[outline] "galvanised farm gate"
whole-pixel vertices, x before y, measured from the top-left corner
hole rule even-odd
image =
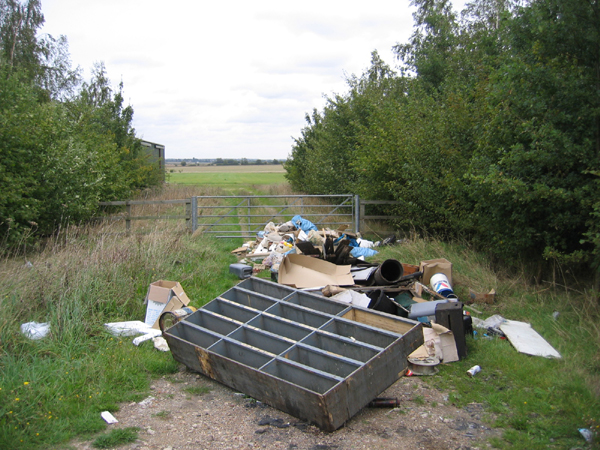
[[[187,199],[171,200],[135,200],[108,202],[100,202],[101,206],[125,207],[125,210],[110,216],[109,220],[124,220],[126,231],[131,232],[133,222],[160,220],[185,220],[190,230],[211,234],[219,238],[254,238],[257,232],[262,231],[268,222],[281,223],[289,221],[292,217],[299,215],[315,224],[319,228],[337,229],[344,225],[356,232],[360,232],[365,220],[388,220],[396,217],[384,215],[366,215],[366,205],[398,204],[397,202],[385,201],[361,200],[358,195],[343,194],[341,195],[251,195],[229,196],[195,196]]]

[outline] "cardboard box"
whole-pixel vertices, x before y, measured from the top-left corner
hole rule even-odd
[[[349,286],[354,285],[354,280],[351,274],[351,265],[338,265],[322,260],[303,255],[291,254],[285,257],[280,265],[278,275],[278,283],[298,288],[309,288],[322,287],[330,285],[335,286]]]
[[[175,310],[180,309],[189,304],[190,300],[180,284],[177,282],[163,280],[159,280],[150,284],[148,290],[145,301],[147,305],[145,323],[155,329],[159,329],[158,320],[162,313]]]
[[[422,280],[423,284],[429,285],[431,276],[437,273],[441,273],[445,274],[449,282],[452,286],[452,263],[445,259],[433,259],[433,260],[420,261],[420,269],[423,273]]]
[[[469,297],[472,302],[480,303],[491,304],[495,303],[496,291],[493,289],[487,294],[477,292],[469,288]]]
[[[409,355],[409,358],[415,358],[419,359],[434,356],[446,363],[459,361],[459,358],[453,332],[445,327],[434,322],[431,328],[423,327],[424,344]]]

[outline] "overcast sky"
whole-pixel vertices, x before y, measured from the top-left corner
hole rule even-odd
[[[369,65],[371,52],[376,49],[390,66],[397,66],[390,48],[397,43],[406,42],[412,31],[412,8],[407,0],[372,0],[368,2],[354,2],[331,0],[293,2],[271,1],[201,1],[111,0],[93,1],[71,0],[41,0],[46,22],[43,32],[67,37],[73,64],[82,68],[87,79],[94,62],[104,62],[114,87],[123,80],[125,99],[134,107],[134,126],[140,138],[165,145],[167,158],[237,158],[284,159],[290,154],[294,136],[298,138],[305,123],[304,116],[315,108],[322,109],[325,95],[346,92],[345,74],[360,75]]]

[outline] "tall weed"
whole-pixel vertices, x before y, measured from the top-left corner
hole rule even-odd
[[[47,448],[77,435],[95,433],[106,427],[98,412],[105,410],[116,411],[120,402],[142,399],[147,391],[151,377],[175,371],[178,367],[171,355],[154,350],[151,343],[144,343],[139,348],[132,345],[131,339],[112,336],[105,331],[104,323],[144,319],[145,307],[143,303],[149,283],[161,279],[180,281],[195,306],[201,306],[237,281],[228,271],[228,265],[236,260],[228,253],[239,243],[214,240],[204,236],[192,236],[184,229],[158,223],[152,232],[141,235],[115,234],[110,226],[64,229],[36,253],[5,256],[0,262],[0,272],[4,281],[0,287],[0,448]],[[20,325],[32,321],[50,323],[50,334],[42,340],[30,340],[20,332]]]

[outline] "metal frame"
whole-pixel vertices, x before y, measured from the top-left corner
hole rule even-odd
[[[192,231],[202,228],[202,232],[216,235],[220,238],[255,238],[257,232],[264,230],[265,225],[271,221],[281,223],[286,222],[296,215],[300,215],[318,226],[323,227],[337,228],[342,225],[352,226],[356,224],[357,196],[349,195],[263,195],[261,196],[212,196],[192,197],[191,206],[191,223]],[[236,205],[201,205],[208,200],[230,201],[239,200]],[[265,199],[282,199],[281,203],[269,205],[267,204],[255,205],[251,203]],[[237,223],[226,223],[226,220],[236,217]],[[259,211],[267,209],[276,209],[275,212],[263,213]],[[211,214],[212,210],[227,210],[219,214]],[[330,201],[323,202],[317,200],[324,200]],[[209,214],[203,214],[207,210]],[[340,202],[331,201],[336,199]],[[228,230],[224,228],[234,228]]]
[[[174,358],[188,367],[237,390],[328,431],[336,430],[373,399],[395,382],[408,365],[407,356],[423,343],[422,325],[418,322],[354,306],[253,277],[241,282],[178,323],[163,332]]]
[[[195,231],[199,228],[206,228],[204,232],[213,234],[220,238],[254,238],[257,232],[263,230],[265,225],[271,221],[282,223],[297,214],[321,227],[337,228],[342,225],[353,227],[355,232],[361,232],[361,224],[368,220],[380,220],[401,218],[397,216],[366,215],[365,206],[378,204],[399,205],[399,202],[387,201],[361,200],[358,195],[345,194],[343,195],[276,195],[254,196],[199,196],[178,200],[142,201],[123,201],[99,202],[99,206],[126,206],[125,214],[113,216],[108,220],[125,220],[127,233],[131,231],[132,221],[151,220],[174,220],[185,219],[190,230]],[[183,214],[148,215],[138,216],[132,214],[132,207],[140,205],[182,205],[186,208]],[[271,205],[252,205],[259,199],[287,199],[288,203]],[[236,199],[241,200],[235,205],[202,205],[208,200],[230,201]],[[227,209],[226,214],[199,214],[200,210],[211,210]],[[279,208],[275,213],[261,214],[257,212],[266,208]],[[228,224],[224,221],[235,217],[238,221],[234,224]],[[339,202],[320,202],[319,199],[338,199]],[[224,231],[224,227],[236,227],[240,229]],[[338,219],[327,221],[333,216]],[[306,203],[305,199],[312,200]],[[324,212],[314,212],[319,210]]]

